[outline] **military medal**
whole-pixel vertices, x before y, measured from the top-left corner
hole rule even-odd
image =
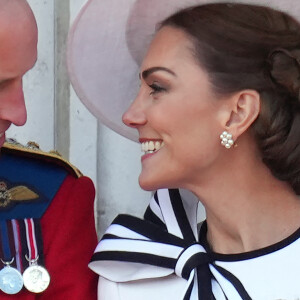
[[[24,285],[28,291],[35,293],[41,293],[47,289],[49,285],[50,281],[50,276],[47,270],[42,266],[38,264],[39,256],[39,251],[41,251],[42,245],[38,243],[38,239],[36,237],[35,223],[33,219],[25,219],[26,234],[27,240],[27,244],[29,256],[25,255],[25,257],[29,264],[28,268],[23,272]]]
[[[16,294],[22,289],[23,285],[23,278],[20,272],[16,269],[9,265],[13,262],[14,258],[9,262],[6,262],[1,259],[2,262],[6,265],[0,272],[0,288],[4,293],[9,294]]]
[[[40,219],[43,213],[47,208],[50,202],[45,196],[36,191],[33,187],[21,182],[11,182],[5,178],[0,177],[0,259],[3,263],[4,267],[0,272],[0,300],[1,298],[1,292],[12,295],[20,292],[24,286],[30,293],[42,293],[48,288],[50,281],[50,276],[44,265],[43,240],[41,228]]]
[[[49,285],[50,281],[50,276],[47,270],[43,267],[38,265],[37,263],[38,257],[37,258],[33,260],[29,260],[29,267],[24,271],[23,275],[24,285],[28,291],[35,293],[40,293],[46,290]]]
[[[15,267],[9,266],[15,261],[14,255],[11,250],[9,239],[9,230],[7,224],[5,220],[0,220],[1,243],[2,254],[5,260],[1,259],[2,263],[6,266],[0,271],[0,288],[4,293],[13,295],[18,293],[22,289],[23,285],[23,279],[21,274]],[[10,257],[12,259],[9,261]]]

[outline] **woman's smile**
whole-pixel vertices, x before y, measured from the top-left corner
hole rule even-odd
[[[139,178],[140,185],[143,189],[152,190],[162,187],[172,187],[177,186],[179,182],[189,183],[195,179],[195,174],[201,173],[206,166],[214,161],[219,150],[219,134],[223,129],[217,118],[218,112],[224,101],[219,101],[213,92],[206,71],[196,64],[191,50],[192,46],[190,41],[184,32],[169,27],[163,29],[156,35],[144,60],[141,69],[141,84],[139,93],[129,109],[123,116],[124,123],[138,130],[140,136],[141,150],[145,153],[142,157],[142,171]]]
[[[141,158],[142,163],[146,158],[147,158],[154,155],[156,153],[164,146],[164,142],[161,140],[156,139],[152,139],[140,138],[139,140],[141,144],[141,151],[144,152],[144,153]]]

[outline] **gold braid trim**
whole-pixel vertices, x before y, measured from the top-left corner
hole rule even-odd
[[[57,151],[53,150],[48,152],[42,151],[37,143],[33,142],[28,142],[26,146],[23,145],[12,139],[7,140],[1,148],[1,153],[12,153],[20,156],[34,158],[51,163],[51,162],[62,167],[66,169],[73,175],[78,178],[84,175],[79,170],[67,160],[62,157]]]

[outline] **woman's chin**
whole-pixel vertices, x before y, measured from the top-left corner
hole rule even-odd
[[[163,187],[162,186],[161,182],[160,182],[153,177],[155,176],[144,176],[144,175],[142,172],[139,177],[139,184],[142,189],[146,191],[154,191],[159,189]]]
[[[139,184],[142,189],[146,191],[154,191],[158,189],[157,186],[158,185],[156,185],[151,181],[147,181],[139,179]]]
[[[171,182],[161,181],[163,180],[158,180],[158,178],[153,176],[143,176],[143,174],[140,174],[139,179],[139,184],[142,189],[146,191],[155,191],[159,189],[168,188],[177,188],[177,184],[172,184]]]

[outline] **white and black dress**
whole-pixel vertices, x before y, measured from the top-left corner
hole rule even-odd
[[[155,299],[168,300],[194,300],[198,299],[205,300],[214,299],[221,300],[225,299],[236,300],[300,300],[300,229],[282,241],[268,247],[246,253],[227,255],[212,252],[206,240],[206,222],[202,224],[198,240],[197,227],[197,201],[182,201],[179,190],[158,190],[151,200],[143,220],[127,215],[119,215],[108,229],[96,249],[89,267],[100,275],[98,290],[98,298],[102,300],[151,300]]]

